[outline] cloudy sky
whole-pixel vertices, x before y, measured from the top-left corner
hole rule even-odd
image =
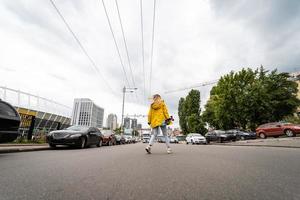
[[[232,70],[238,70],[244,67],[255,68],[262,65],[269,69],[276,69],[291,72],[300,70],[300,1],[294,0],[157,0],[156,9],[151,92],[150,91],[150,69],[153,5],[153,0],[143,0],[144,45],[145,53],[145,76],[143,75],[142,56],[140,0],[118,0],[119,9],[122,21],[132,68],[132,78],[127,58],[115,2],[111,0],[104,0],[129,82],[129,86],[133,87],[133,79],[138,90],[136,94],[126,94],[125,114],[147,114],[150,94],[159,93],[163,96],[172,114],[177,116],[177,106],[179,98],[186,95],[187,91],[165,94],[165,91],[171,90],[217,79]],[[101,0],[54,0],[56,5],[96,65],[100,73],[99,74],[78,45],[49,0],[0,0],[0,86],[5,86],[39,95],[59,102],[72,107],[73,99],[79,97],[86,97],[92,99],[97,104],[105,109],[105,114],[115,113],[121,118],[122,95],[121,90],[126,81],[104,10]],[[202,106],[208,97],[211,86],[201,87]],[[140,119],[145,125],[146,119]],[[175,126],[179,123],[176,119]],[[144,91],[144,80],[146,86]]]

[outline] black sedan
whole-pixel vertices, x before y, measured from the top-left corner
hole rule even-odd
[[[0,98],[0,143],[11,142],[15,140],[19,135],[19,133],[20,117],[18,113],[15,108],[8,103],[3,101]]]
[[[256,139],[256,133],[254,132],[246,131],[237,129],[233,129],[231,130],[227,130],[226,133],[235,134],[236,134],[237,141],[238,140],[243,140]]]
[[[208,132],[205,136],[206,139],[209,144],[212,141],[214,141],[222,143],[226,141],[236,141],[237,137],[236,138],[236,134],[232,133],[229,133],[222,130],[213,130],[215,131]]]
[[[47,136],[47,143],[48,141],[50,147],[56,147],[56,145],[62,145],[75,146],[80,148],[84,148],[89,146],[92,145],[97,145],[98,147],[102,146],[103,138],[103,136],[98,129],[94,127],[78,126],[72,126],[68,128],[67,129],[54,131],[50,132]]]

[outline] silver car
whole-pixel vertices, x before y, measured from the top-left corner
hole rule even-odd
[[[191,133],[187,135],[186,139],[186,143],[189,144],[207,144],[206,138],[200,134],[198,133]]]

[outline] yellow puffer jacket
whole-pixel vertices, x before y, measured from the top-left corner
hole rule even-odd
[[[160,102],[155,102],[151,104],[150,109],[148,115],[148,123],[150,124],[151,128],[154,128],[158,126],[161,126],[165,120],[170,118],[167,107],[166,106],[164,102],[165,101],[158,101]]]

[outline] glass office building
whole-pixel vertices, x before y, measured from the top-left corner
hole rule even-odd
[[[104,127],[103,126],[104,109],[100,107],[93,103],[93,101],[87,98],[81,98],[77,99],[74,99],[73,109],[72,114],[72,120],[71,118],[72,125],[92,126],[100,128]]]

